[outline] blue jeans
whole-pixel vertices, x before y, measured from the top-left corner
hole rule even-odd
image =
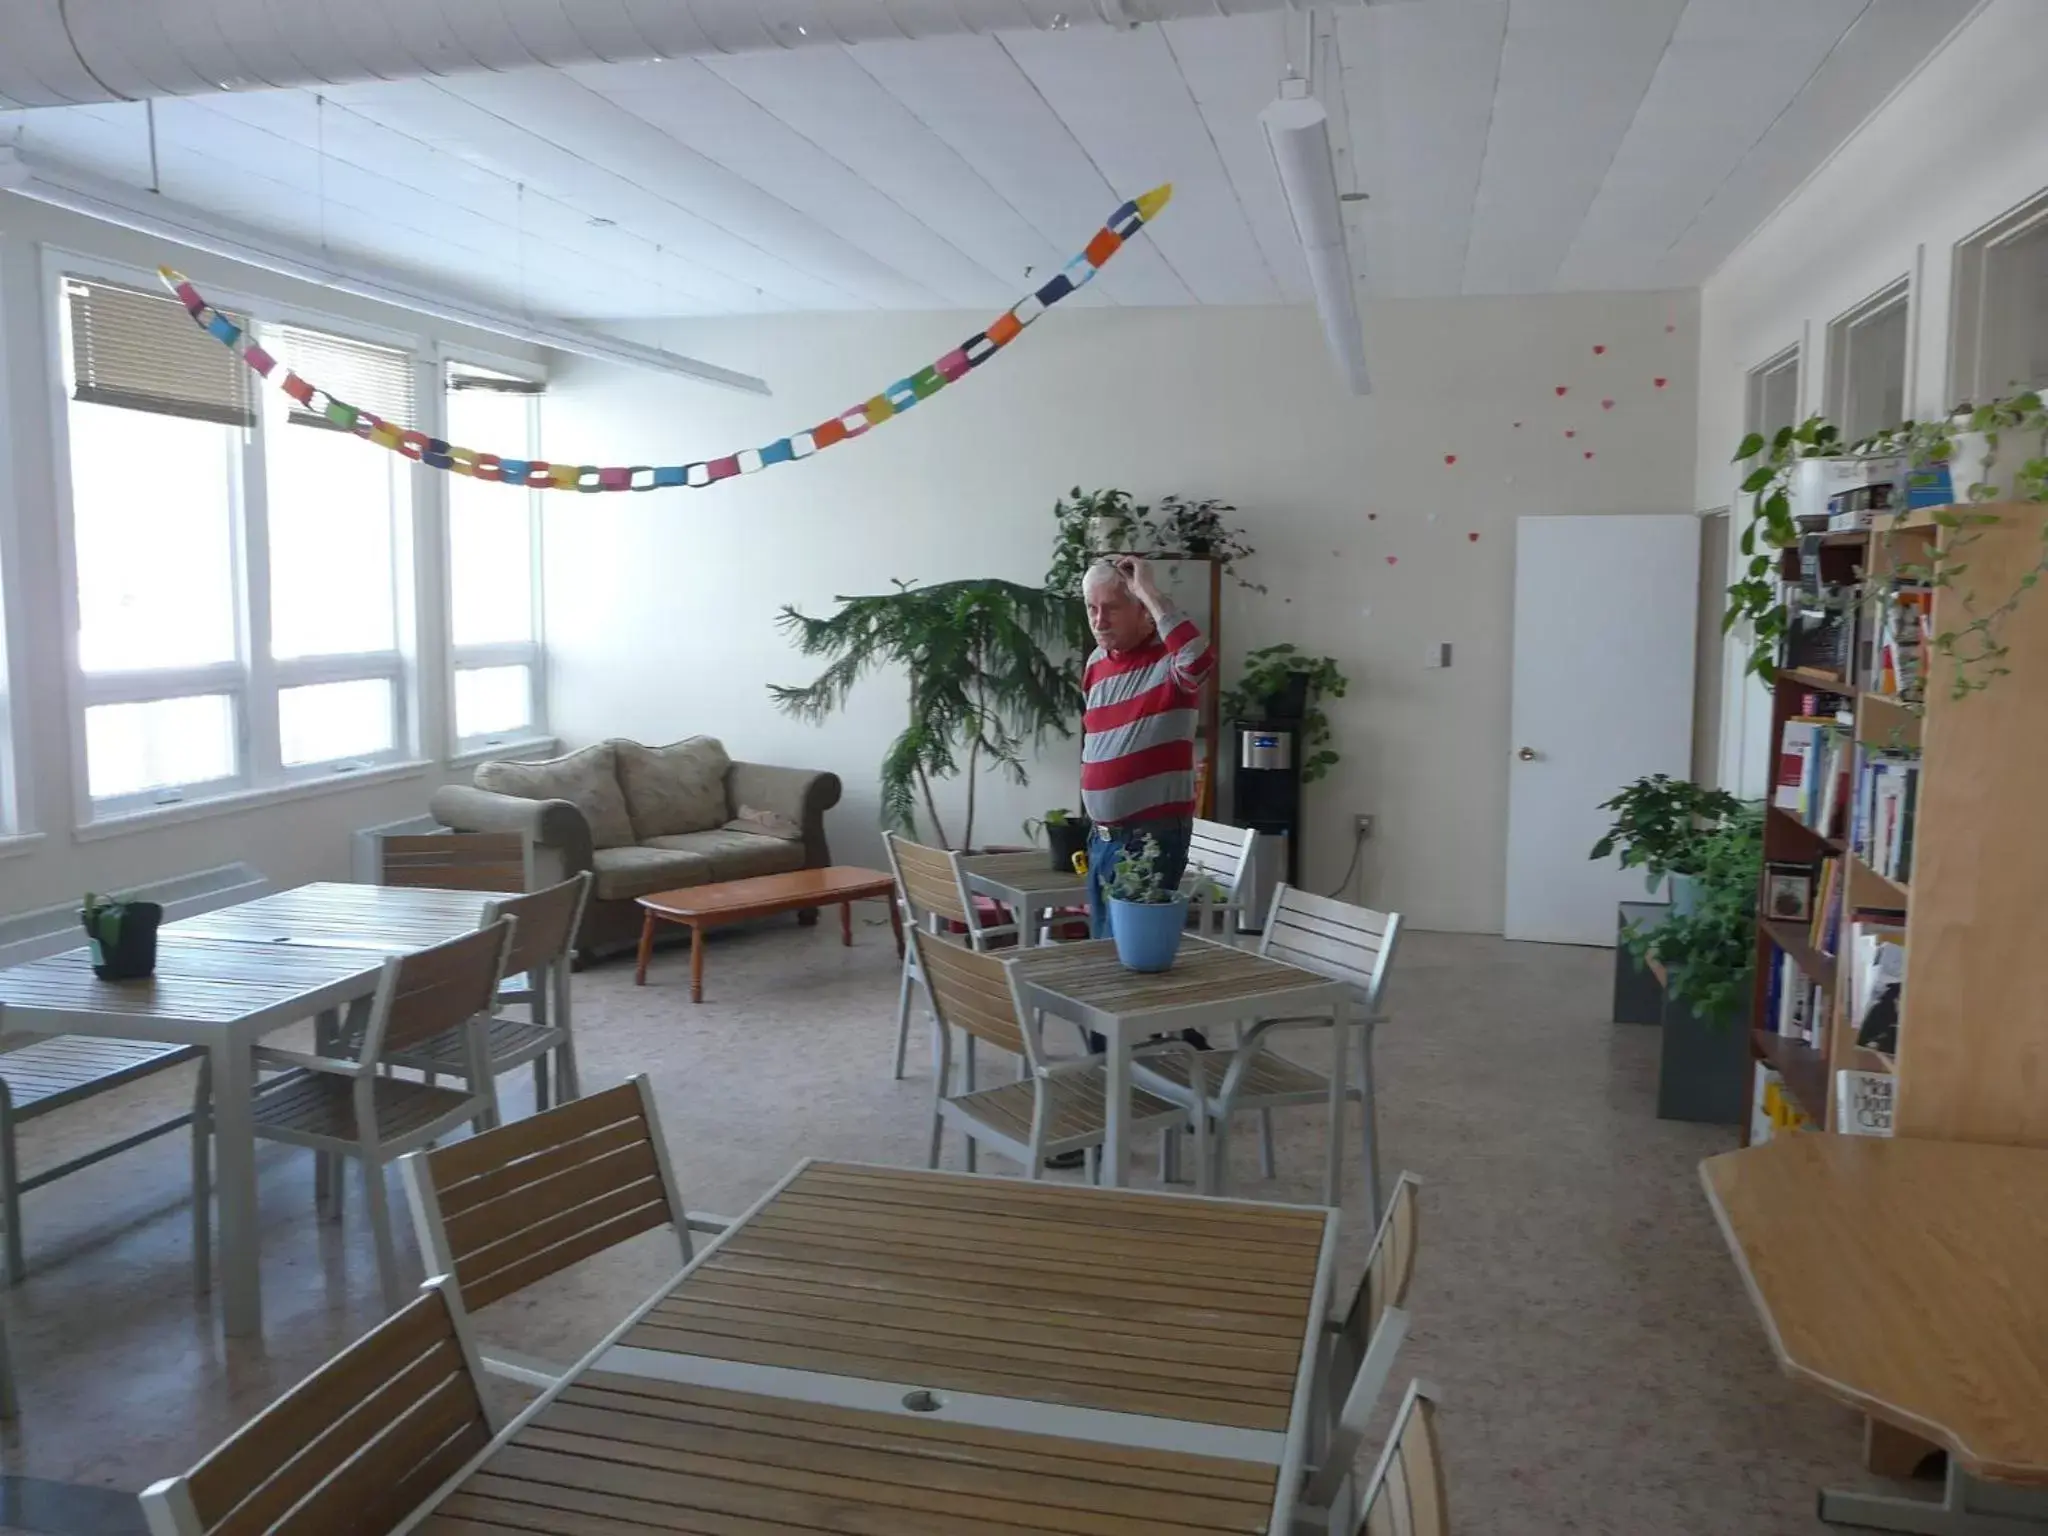
[[[1113,828],[1093,827],[1088,844],[1088,880],[1091,938],[1108,938],[1111,934],[1104,890],[1125,850],[1137,855],[1147,835],[1156,838],[1160,847],[1157,873],[1170,891],[1178,886],[1186,868],[1192,830],[1190,818],[1183,817],[1136,821]]]

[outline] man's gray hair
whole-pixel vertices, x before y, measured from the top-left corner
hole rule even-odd
[[[1091,564],[1085,573],[1082,585],[1084,594],[1092,587],[1108,582],[1128,587],[1128,579],[1123,571],[1112,559],[1100,559]]]

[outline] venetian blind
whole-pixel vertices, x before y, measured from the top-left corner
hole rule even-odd
[[[255,425],[252,376],[241,359],[196,325],[179,300],[112,283],[67,276],[62,284],[69,314],[75,400],[246,427]],[[238,327],[247,325],[242,316],[228,316]]]
[[[319,331],[288,326],[277,326],[264,328],[263,340],[287,367],[330,396],[400,427],[411,428],[417,425],[413,356],[405,351]],[[334,428],[335,424],[293,402],[288,419],[295,424]]]
[[[545,393],[545,383],[495,372],[471,365],[451,364],[447,372],[447,388],[453,392],[475,391],[521,395],[541,395]]]

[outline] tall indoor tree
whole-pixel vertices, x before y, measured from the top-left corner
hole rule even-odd
[[[1082,702],[1078,673],[1087,642],[1085,611],[1074,596],[996,579],[973,579],[922,586],[899,580],[894,593],[838,598],[839,612],[817,619],[786,606],[778,621],[804,655],[831,657],[825,671],[808,686],[770,685],[776,706],[798,718],[819,722],[844,705],[855,683],[876,666],[900,666],[909,680],[908,721],[881,764],[881,800],[884,824],[915,833],[920,802],[938,844],[972,848],[978,776],[994,764],[1020,785],[1029,782],[1024,750],[1050,734],[1069,737]],[[957,774],[965,777],[965,817],[961,841],[952,843],[938,809],[933,782]]]

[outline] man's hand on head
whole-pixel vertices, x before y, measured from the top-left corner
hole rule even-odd
[[[1138,556],[1123,556],[1116,560],[1115,565],[1132,592],[1156,617],[1164,605],[1165,599],[1158,586],[1148,562]]]

